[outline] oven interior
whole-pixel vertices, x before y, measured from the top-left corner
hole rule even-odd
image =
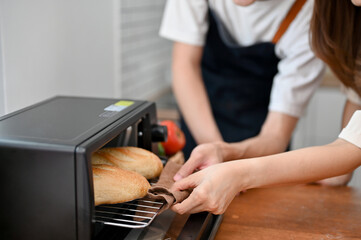
[[[163,239],[213,239],[220,224],[223,216],[218,216],[207,213],[203,213],[181,216],[176,214],[169,209],[158,216],[157,214],[164,202],[143,198],[124,203],[117,204],[96,206],[93,221],[93,239],[122,239],[131,240],[136,239],[140,240]],[[143,120],[139,119],[125,130],[102,147],[133,146],[139,146],[139,137],[143,136]],[[163,129],[156,129],[157,125],[153,125],[152,130],[153,134],[159,136]],[[167,161],[167,157],[159,157],[164,165]],[[149,183],[154,184],[158,179],[152,179]],[[152,151],[157,153],[157,147],[153,146]]]
[[[143,232],[145,227],[149,226],[156,217],[158,212],[162,206],[164,202],[145,198],[141,199],[137,199],[130,202],[115,204],[106,204],[95,207],[93,218],[93,235],[95,239],[109,239],[109,230],[112,234],[116,234],[118,239],[122,239],[129,235],[130,235],[133,240],[135,232]],[[143,122],[149,120],[145,118],[138,119],[118,135],[101,147],[114,147],[129,146],[142,147],[142,139],[144,135],[144,125],[148,125],[148,123]],[[163,128],[153,123],[152,128],[153,135],[156,130],[157,132],[157,136],[159,136],[161,132],[166,133]],[[160,157],[163,164],[166,164],[166,157]],[[153,152],[157,153],[157,147],[151,147]],[[153,184],[158,180],[153,178],[149,183]]]

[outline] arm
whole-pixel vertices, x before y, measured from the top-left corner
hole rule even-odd
[[[178,180],[191,174],[197,169],[203,169],[214,164],[230,160],[248,158],[268,155],[278,153],[285,151],[289,143],[293,131],[296,125],[298,118],[276,112],[269,112],[264,124],[263,125],[260,134],[252,138],[240,142],[234,143],[217,142],[205,144],[196,147],[193,151],[190,157],[183,167],[179,170],[174,179]]]
[[[203,82],[201,74],[201,60],[203,52],[203,47],[186,44],[185,43],[175,42],[173,50],[173,63],[172,67],[173,73],[173,90],[179,106],[185,120],[193,136],[198,144],[213,141],[221,141],[222,137],[219,131],[213,116],[207,94]]]
[[[297,123],[298,118],[285,114],[271,111],[268,114],[264,124],[263,125],[260,134],[254,137],[237,143],[223,144],[222,151],[223,160],[225,161],[243,158],[247,158],[256,157],[274,154],[279,153],[285,151],[289,143],[294,129]]]
[[[305,183],[321,179],[344,174],[349,173],[361,164],[361,149],[358,147],[342,139],[338,139],[329,145],[307,148],[269,156],[251,159],[233,161],[219,164],[209,167],[175,183],[172,189],[174,191],[194,188],[192,194],[185,200],[181,203],[173,206],[172,209],[181,214],[188,212],[193,213],[203,211],[209,211],[216,214],[220,214],[224,212],[236,194],[240,191],[252,188],[266,187],[289,184]]]
[[[289,152],[284,154],[271,156],[268,158],[256,160],[254,164],[255,171],[259,171],[259,174],[267,174],[270,176],[255,174],[259,177],[255,179],[254,175],[250,181],[255,181],[248,187],[261,187],[287,184],[306,183],[325,178],[345,174],[351,172],[361,164],[361,149],[354,145],[342,139],[338,139],[330,144],[324,146],[312,147]],[[271,162],[272,158],[276,162]]]
[[[278,73],[274,79],[270,99],[269,112],[259,135],[255,137],[242,142],[229,144],[220,142],[199,146],[193,150],[190,158],[174,178],[177,179],[187,176],[197,169],[202,169],[216,163],[229,160],[261,156],[283,152],[289,143],[290,138],[299,117],[302,113],[321,80],[324,70],[324,64],[320,59],[316,58],[309,45],[309,21],[311,14],[307,9],[312,10],[312,4],[309,3],[285,34],[276,46],[276,53],[281,59],[278,65]]]
[[[344,175],[339,176],[322,180],[317,182],[323,185],[336,186],[343,185],[347,185],[347,183],[351,180],[352,176],[352,172]],[[354,112],[361,109],[361,106],[355,104],[349,101],[347,101],[344,107],[342,122],[342,128],[344,128],[348,123]]]

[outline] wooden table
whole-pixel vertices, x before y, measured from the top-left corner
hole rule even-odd
[[[322,239],[326,240],[333,239],[361,239],[361,191],[346,187],[325,187],[314,185],[304,185],[300,186],[250,190],[236,197],[231,204],[224,215],[223,221],[216,235],[216,240],[235,239],[245,239],[249,240],[272,239],[276,240],[281,239]]]

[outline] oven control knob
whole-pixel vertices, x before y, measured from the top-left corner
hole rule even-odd
[[[151,136],[152,142],[163,142],[167,141],[167,128],[166,126],[158,125],[154,124],[156,125],[152,125],[151,132]]]

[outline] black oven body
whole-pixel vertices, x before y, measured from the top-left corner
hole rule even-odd
[[[0,186],[1,191],[0,202],[0,239],[92,239],[94,205],[90,157],[93,152],[105,145],[110,146],[136,146],[156,151],[152,139],[152,126],[156,125],[156,112],[154,103],[143,101],[69,97],[56,97],[4,116],[0,120]]]

